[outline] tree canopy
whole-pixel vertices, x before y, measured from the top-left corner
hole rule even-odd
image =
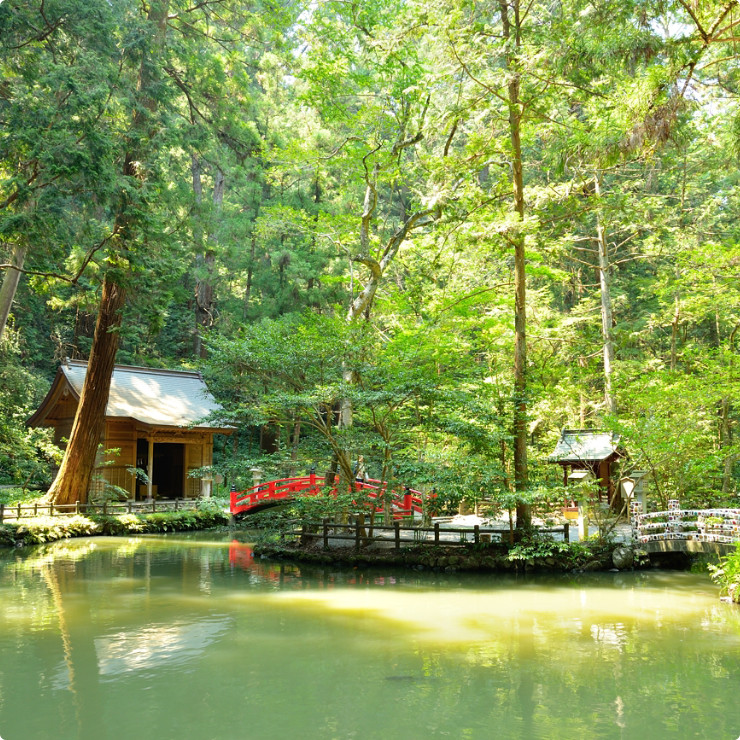
[[[545,462],[562,428],[607,428],[622,435],[629,467],[647,470],[655,498],[715,503],[734,501],[739,487],[737,332],[740,322],[739,245],[740,59],[737,52],[740,9],[734,0],[562,0],[558,2],[372,0],[368,3],[156,0],[149,4],[95,0],[6,0],[0,4],[0,377],[0,482],[49,482],[49,441],[21,425],[62,357],[89,358],[104,380],[114,362],[202,369],[236,432],[216,463],[240,486],[255,463],[281,475],[315,465],[350,479],[353,461],[362,454],[372,476],[433,489],[450,500],[487,498],[528,517],[528,505],[544,487],[558,485],[560,473]],[[63,499],[82,495],[94,462],[105,393],[94,399],[91,391],[78,420],[88,442],[71,454],[81,470],[60,474],[52,490]]]

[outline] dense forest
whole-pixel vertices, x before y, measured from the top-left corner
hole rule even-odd
[[[231,483],[246,484],[254,464],[271,476],[304,473],[312,466],[351,479],[354,460],[362,453],[371,476],[434,490],[451,501],[487,498],[524,516],[539,497],[562,496],[560,470],[547,462],[562,428],[600,428],[619,434],[628,455],[621,467],[647,470],[649,491],[658,503],[677,496],[685,505],[735,503],[740,480],[738,330],[740,326],[740,4],[735,0],[313,0],[4,0],[0,13],[0,484],[49,486],[61,456],[45,432],[24,426],[63,358],[90,359],[89,379],[106,392],[113,363],[201,370],[235,432],[219,442],[216,467]],[[78,425],[88,438],[70,441],[70,455],[91,470],[103,406],[91,389],[78,411]],[[86,473],[67,471],[65,462],[51,492],[64,501]]]

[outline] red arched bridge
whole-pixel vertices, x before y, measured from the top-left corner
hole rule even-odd
[[[231,495],[230,510],[232,515],[250,513],[290,500],[298,496],[314,496],[322,493],[332,495],[337,495],[337,486],[327,486],[324,477],[312,475],[268,481],[239,492],[232,490]],[[421,516],[423,504],[422,492],[406,487],[400,492],[390,490],[391,515],[396,519]],[[352,492],[357,493],[357,505],[381,511],[388,492],[387,483],[369,478],[366,482],[352,482]]]

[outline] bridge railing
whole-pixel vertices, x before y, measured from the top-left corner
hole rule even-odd
[[[327,486],[324,477],[313,474],[308,476],[280,479],[264,482],[243,491],[231,491],[230,512],[236,514],[254,510],[272,502],[286,500],[298,495],[317,495],[323,491],[331,495],[337,495],[337,486]],[[401,517],[422,515],[424,504],[422,492],[404,486],[402,492],[391,490],[391,507],[394,517]],[[369,479],[364,482],[354,481],[349,492],[357,494],[357,505],[372,508],[377,501],[379,511],[388,492],[387,483],[376,479]],[[429,493],[428,498],[432,499],[435,495]],[[362,501],[363,494],[366,500]]]
[[[730,544],[740,541],[740,509],[723,508],[709,509],[681,509],[678,500],[669,500],[669,510],[647,513],[643,513],[639,504],[635,502],[631,506],[631,516],[633,527],[633,539],[639,543],[646,543],[655,541],[684,540]]]

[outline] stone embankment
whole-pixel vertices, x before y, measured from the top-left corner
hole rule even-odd
[[[540,545],[510,547],[502,543],[449,547],[409,546],[399,550],[373,547],[358,550],[347,547],[334,547],[328,548],[280,543],[261,543],[254,546],[254,555],[278,559],[323,564],[342,564],[350,566],[393,566],[440,572],[472,571],[476,572],[543,573],[629,570],[652,566],[649,557],[644,551],[622,544],[566,545],[562,543],[544,543]]]

